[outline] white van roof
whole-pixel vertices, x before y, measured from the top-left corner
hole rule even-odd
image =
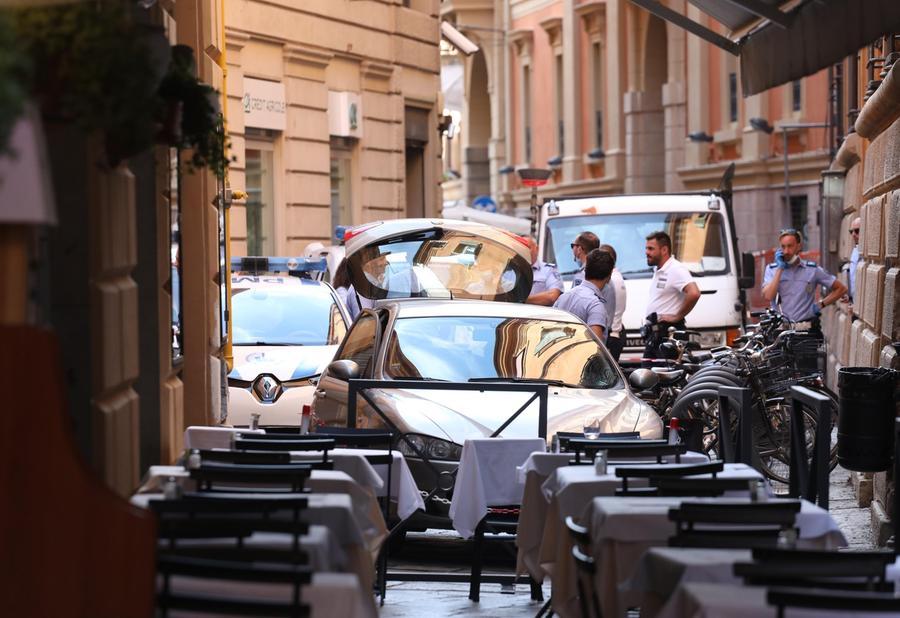
[[[644,194],[617,196],[607,196],[545,199],[542,207],[547,217],[598,214],[615,214],[641,212],[694,212],[710,210],[724,210],[724,204],[718,195],[708,194]],[[559,214],[550,216],[546,211],[552,203],[559,209]]]

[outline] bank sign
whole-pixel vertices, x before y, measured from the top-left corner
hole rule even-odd
[[[285,88],[283,83],[255,79],[243,78],[244,90],[242,105],[244,112],[244,123],[246,127],[284,131],[286,127],[286,104]]]

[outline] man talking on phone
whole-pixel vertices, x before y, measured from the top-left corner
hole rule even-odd
[[[835,276],[828,273],[814,262],[801,259],[802,235],[795,229],[786,229],[781,231],[779,239],[780,248],[775,252],[775,261],[766,267],[762,289],[763,296],[775,308],[780,304],[781,313],[800,330],[820,330],[819,316],[821,309],[834,303],[846,293],[847,289]],[[819,284],[830,291],[816,302],[815,290]]]

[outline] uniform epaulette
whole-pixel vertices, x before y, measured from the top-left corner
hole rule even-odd
[[[777,263],[775,262],[774,262],[767,265],[767,268],[773,268],[777,267]]]
[[[817,263],[813,261],[804,261],[805,265],[811,267],[816,267],[817,265]]]
[[[555,263],[545,262],[545,265],[555,268],[558,266]]]

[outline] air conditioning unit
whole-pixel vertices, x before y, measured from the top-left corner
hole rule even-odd
[[[361,98],[358,93],[342,91],[328,91],[328,112],[329,132],[331,136],[358,138],[362,138],[362,121]]]

